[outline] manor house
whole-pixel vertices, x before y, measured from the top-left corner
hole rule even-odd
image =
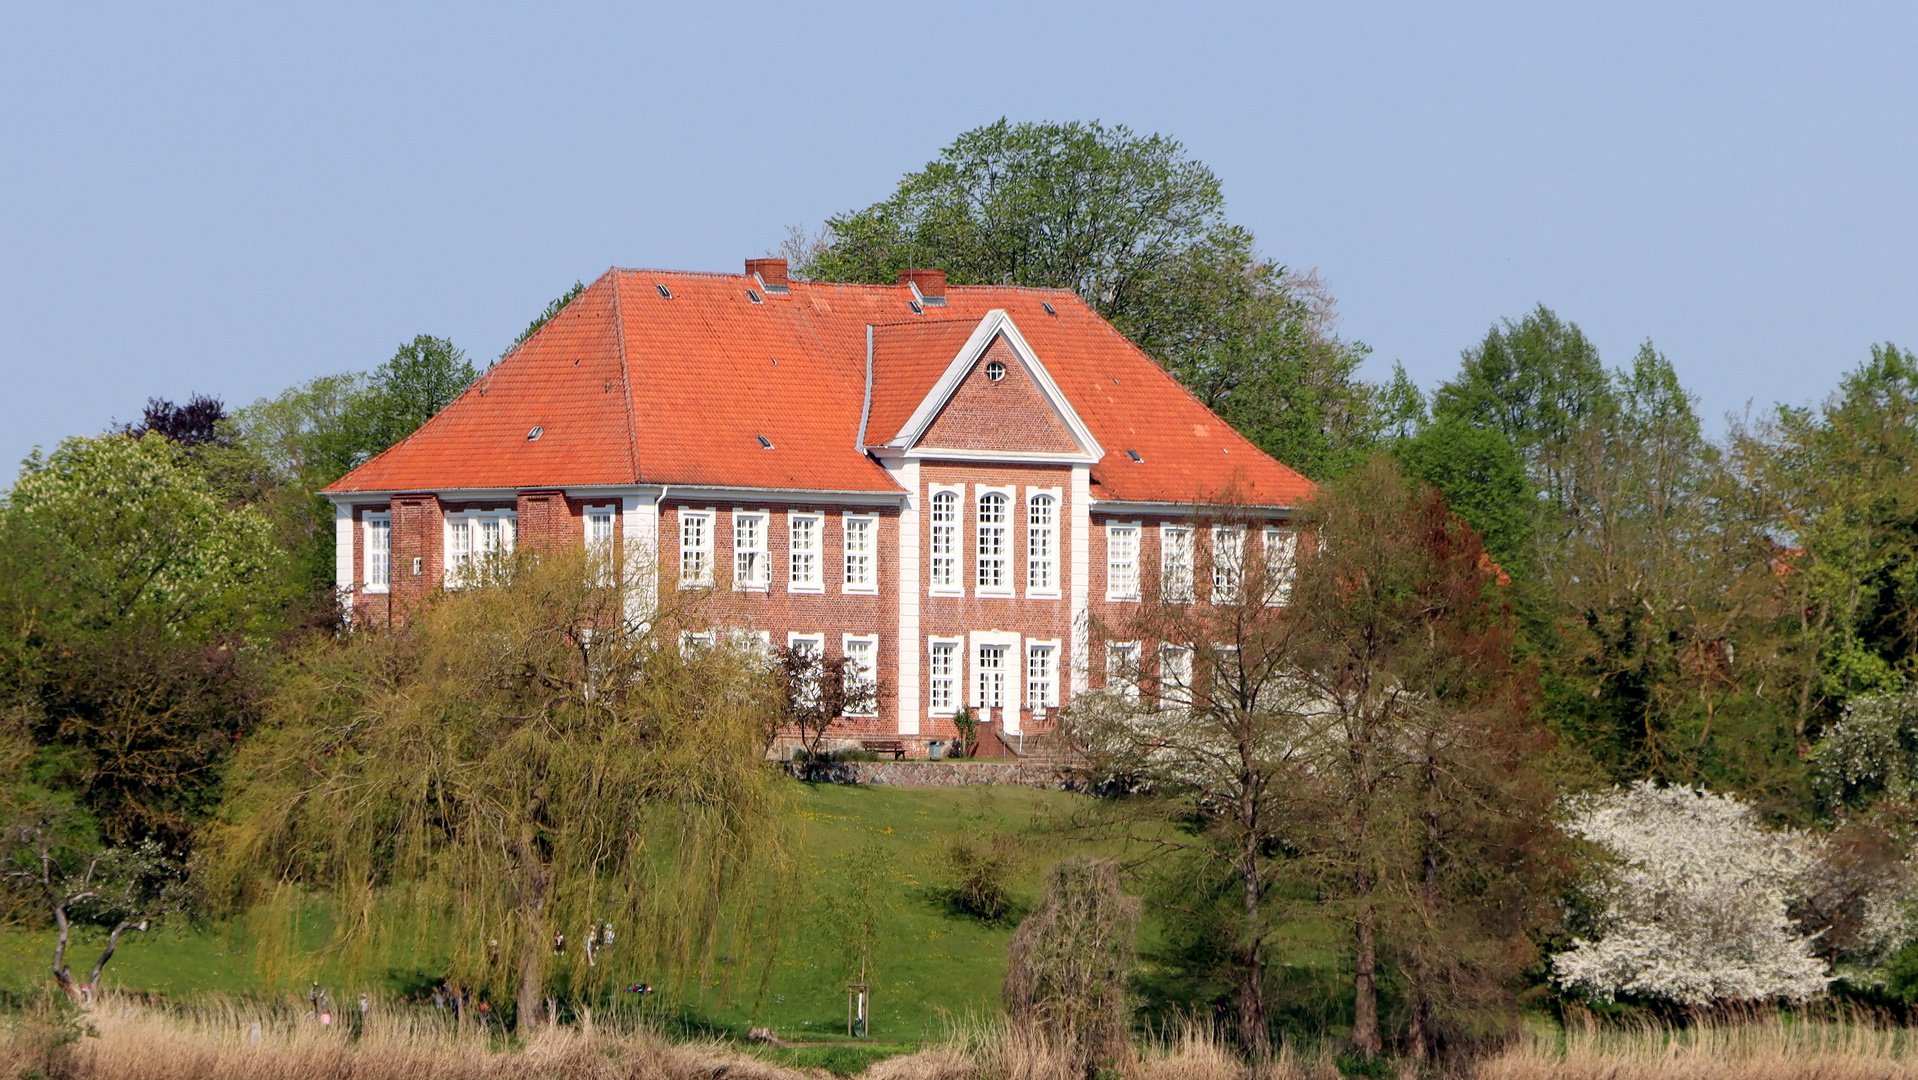
[[[1152,593],[1208,604],[1251,557],[1290,567],[1296,543],[1287,521],[1312,484],[1238,434],[1069,290],[949,285],[941,271],[904,271],[893,286],[790,281],[785,260],[751,259],[742,275],[611,269],[418,431],[325,489],[336,509],[338,586],[354,621],[393,620],[488,553],[554,538],[596,546],[661,588],[723,592],[726,631],[849,657],[880,687],[876,714],[846,719],[846,731],[898,744],[914,756],[953,738],[952,716],[963,704],[1015,744],[1117,665],[1174,679],[1190,650],[1141,642],[1088,641],[1088,626],[1117,621]]]

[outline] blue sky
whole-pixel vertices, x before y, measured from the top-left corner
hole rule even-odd
[[[372,367],[417,332],[449,336],[480,361],[496,355],[552,296],[612,265],[728,270],[777,246],[786,228],[877,200],[960,131],[996,119],[1097,119],[1175,136],[1224,179],[1231,213],[1273,258],[1323,274],[1341,303],[1343,333],[1372,345],[1374,376],[1400,361],[1429,389],[1492,322],[1544,302],[1589,331],[1610,363],[1625,363],[1648,336],[1670,357],[1713,419],[1755,403],[1817,401],[1880,340],[1918,346],[1918,6],[1886,4],[976,4],[126,5],[15,3],[0,7],[0,458],[0,479],[33,447],[137,416],[146,397],[214,393],[236,406],[319,374]]]

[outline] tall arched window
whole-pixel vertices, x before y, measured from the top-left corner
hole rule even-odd
[[[957,567],[959,495],[952,491],[939,491],[932,495],[930,512],[930,584],[934,589],[958,587]]]
[[[981,589],[1002,589],[1008,587],[1007,560],[1007,495],[997,492],[991,492],[981,496],[978,503],[977,584]]]
[[[1057,591],[1055,571],[1055,498],[1049,494],[1035,494],[1030,497],[1028,505],[1028,590],[1040,592]]]

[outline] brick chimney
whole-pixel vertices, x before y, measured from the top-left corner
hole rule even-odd
[[[757,277],[759,281],[770,292],[783,293],[789,291],[788,266],[787,260],[778,258],[758,258],[745,260],[745,275]]]
[[[943,270],[921,269],[901,270],[898,277],[898,285],[916,285],[920,296],[943,303],[946,289],[946,274]]]

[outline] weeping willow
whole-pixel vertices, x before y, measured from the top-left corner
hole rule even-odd
[[[269,703],[269,722],[243,746],[232,768],[229,797],[202,866],[212,897],[246,919],[261,963],[282,968],[300,958],[302,915],[319,897],[331,907],[330,960],[347,971],[363,970],[405,950],[439,958],[453,987],[514,1008],[522,1031],[537,1025],[553,1000],[601,999],[633,981],[652,982],[665,998],[686,1001],[764,990],[791,867],[782,837],[781,784],[762,752],[777,702],[769,668],[747,642],[689,645],[688,630],[704,629],[696,610],[661,603],[636,620],[626,608],[627,587],[604,587],[605,572],[578,552],[546,551],[491,567],[480,586],[447,592],[400,629],[363,629],[301,653]]]

